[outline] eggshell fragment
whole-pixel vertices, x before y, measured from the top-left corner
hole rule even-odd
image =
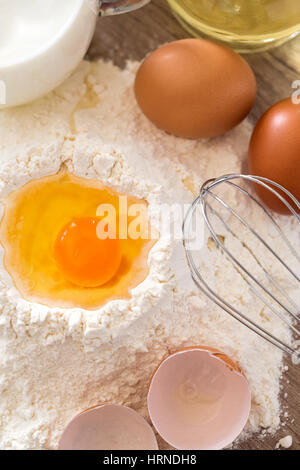
[[[153,375],[148,392],[148,408],[151,419],[156,429],[166,442],[178,449],[185,450],[217,450],[225,448],[241,433],[247,421],[251,405],[251,396],[248,383],[237,364],[224,354],[212,348],[200,347],[194,347],[181,350],[171,355],[163,361]]]
[[[259,120],[253,132],[249,147],[248,160],[248,164],[249,172],[254,175],[265,177],[281,185],[295,196],[298,201],[300,201],[300,104],[294,104],[290,98],[288,98],[277,103],[267,110]],[[269,190],[255,184],[255,189],[265,204],[270,208],[277,212],[287,214],[291,214],[290,210],[282,203],[278,197],[272,194]],[[293,205],[296,210],[296,208],[284,193],[280,193]]]
[[[256,82],[255,77],[250,67],[244,59],[232,50],[222,45],[200,39],[184,39],[167,44],[159,48],[147,57],[138,70],[135,82],[135,93],[138,104],[145,115],[158,127],[177,136],[189,138],[211,137],[223,134],[235,126],[246,117],[253,105],[256,95]]]
[[[151,427],[142,416],[133,410],[124,406],[112,404],[107,404],[88,409],[75,417],[67,426],[59,442],[59,450],[157,450],[158,448],[155,435]]]

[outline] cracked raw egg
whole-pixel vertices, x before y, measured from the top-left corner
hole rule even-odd
[[[97,225],[101,219],[96,217],[78,217],[73,219],[64,226],[57,236],[54,248],[54,255],[58,268],[67,280],[74,284],[84,287],[96,287],[105,284],[113,278],[117,272],[120,266],[122,257],[121,243],[117,238],[113,239],[109,238],[102,239],[97,236]]]
[[[225,448],[241,433],[247,421],[250,412],[251,400],[249,385],[239,366],[227,356],[219,351],[206,347],[191,347],[176,352],[165,359],[159,366],[153,375],[148,392],[148,408],[150,417],[156,429],[165,441],[177,449],[186,450],[217,450]]]
[[[88,309],[95,309],[112,299],[129,297],[129,291],[145,279],[148,273],[147,261],[149,252],[154,242],[143,233],[137,233],[135,238],[130,235],[130,228],[134,218],[130,214],[131,207],[137,205],[145,210],[141,211],[139,223],[143,230],[149,227],[146,201],[119,193],[97,181],[78,177],[62,172],[55,175],[33,180],[9,194],[4,201],[4,213],[0,226],[0,240],[4,250],[4,265],[18,290],[25,299],[42,303],[50,306],[71,307],[80,307]],[[111,208],[116,220],[108,217],[105,211],[99,212],[99,207]]]

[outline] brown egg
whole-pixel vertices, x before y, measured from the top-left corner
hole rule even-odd
[[[158,127],[174,135],[187,138],[206,138],[223,134],[235,126],[247,116],[254,102],[256,95],[256,82],[255,77],[250,67],[244,59],[232,50],[224,46],[203,39],[186,39],[172,42],[159,48],[147,57],[138,70],[135,82],[135,93],[138,104],[146,116]]]
[[[251,174],[268,178],[280,184],[289,191],[300,201],[300,105],[294,104],[290,98],[288,98],[274,105],[262,115],[255,128],[250,142],[248,158],[248,167]],[[255,184],[258,194],[268,207],[280,213],[292,214],[281,201],[268,190]]]

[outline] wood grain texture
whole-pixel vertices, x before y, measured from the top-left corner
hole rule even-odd
[[[87,55],[87,59],[94,60],[100,57],[111,61],[123,68],[127,59],[140,60],[147,54],[163,43],[188,36],[172,15],[167,4],[164,0],[153,0],[151,4],[131,14],[112,17],[107,17],[99,19],[95,35]],[[284,45],[269,52],[244,56],[253,68],[257,78],[258,86],[258,98],[250,115],[251,121],[256,122],[260,115],[271,105],[283,98],[291,95],[292,91],[291,85],[294,80],[300,79],[300,37]],[[267,450],[274,449],[276,441],[290,433],[293,437],[293,450],[300,450],[300,413],[299,400],[300,366],[296,367],[287,361],[289,369],[282,381],[282,403],[288,407],[289,417],[284,427],[274,436],[267,435],[263,440],[260,436],[254,436],[236,448],[246,450],[252,449]],[[284,400],[284,393],[288,393],[288,397]]]

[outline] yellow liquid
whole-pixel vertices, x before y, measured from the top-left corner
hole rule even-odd
[[[117,218],[119,214],[119,197],[123,195],[105,186],[99,181],[82,178],[61,171],[58,174],[31,181],[12,193],[2,202],[4,206],[4,214],[0,224],[0,242],[4,249],[4,265],[13,280],[16,287],[25,299],[38,302],[49,306],[66,307],[79,307],[87,309],[96,309],[110,300],[130,297],[130,289],[141,283],[146,277],[149,270],[147,262],[149,252],[155,242],[149,238],[143,238],[133,239],[129,236],[121,241],[122,251],[122,261],[119,270],[113,279],[103,286],[91,288],[83,288],[72,284],[63,277],[55,263],[54,254],[54,244],[58,233],[65,224],[75,217],[96,216],[98,205],[103,204],[110,204],[115,207]],[[140,204],[146,207],[144,224],[148,224],[147,201],[127,196],[128,211],[132,204]],[[132,217],[127,216],[125,224],[129,231]],[[119,224],[118,229],[123,229]]]
[[[173,11],[183,26],[194,36],[205,36],[222,42],[244,52],[259,50],[263,50],[282,43],[300,32],[300,0],[167,0]]]

